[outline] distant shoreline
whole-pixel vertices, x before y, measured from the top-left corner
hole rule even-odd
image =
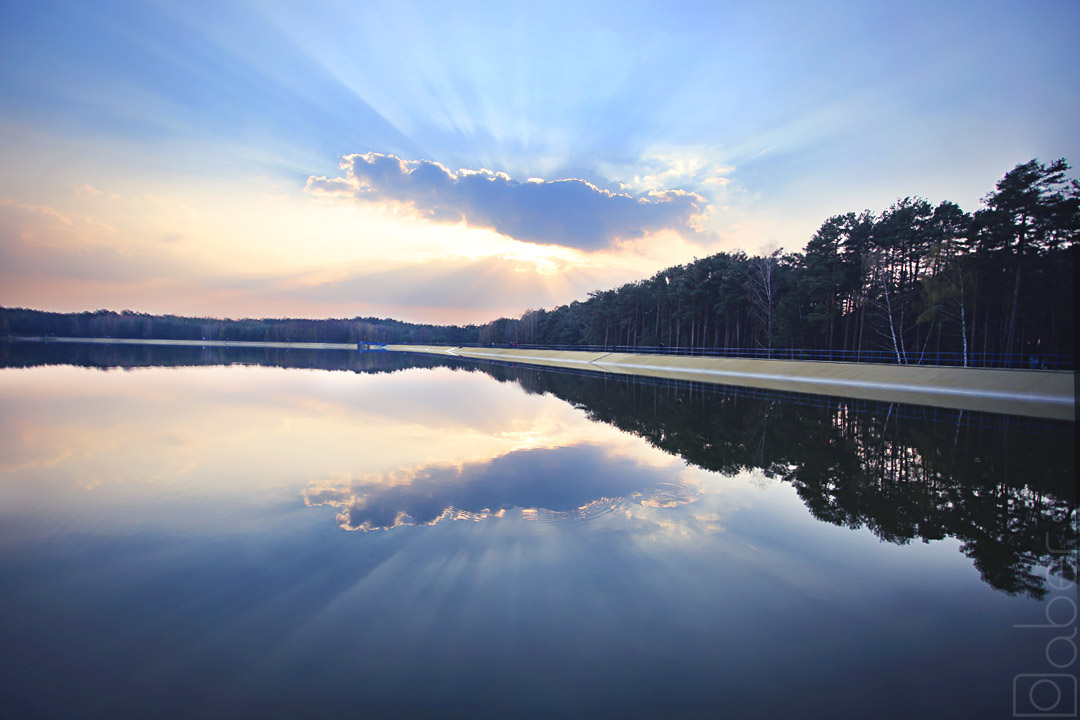
[[[127,344],[157,346],[220,347],[266,348],[285,349],[309,349],[358,350],[358,343],[283,342],[271,341],[200,340],[170,339],[64,337],[40,336],[13,336],[0,338],[4,341],[106,344]]]
[[[1062,371],[911,366],[736,358],[696,357],[647,354],[423,345],[375,345],[389,351],[428,354],[457,358],[551,367],[570,367],[604,374],[632,375],[863,399],[966,410],[1075,421],[1074,373]],[[214,340],[189,340],[20,336],[2,338],[6,341],[106,345],[116,344],[164,347],[194,347],[360,351],[366,343],[329,343]]]

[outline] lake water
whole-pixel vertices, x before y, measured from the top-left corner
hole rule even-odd
[[[1076,507],[1074,424],[568,373],[394,354],[7,344],[0,346],[0,703],[3,717],[426,717],[989,718],[1076,712]]]

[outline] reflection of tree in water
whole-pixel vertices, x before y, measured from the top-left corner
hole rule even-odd
[[[502,379],[516,381],[531,392],[549,392],[585,410],[592,419],[618,426],[699,467],[728,475],[759,468],[767,475],[791,483],[814,517],[843,527],[868,529],[884,541],[900,544],[956,537],[987,583],[1004,592],[1043,597],[1047,592],[1041,567],[1075,580],[1075,568],[1060,551],[1066,548],[1075,558],[1078,531],[1073,423],[1042,424],[1039,432],[1017,432],[1024,419],[969,414],[908,406],[891,406],[839,399],[816,399],[812,405],[781,397],[716,386],[666,384],[613,377],[596,377],[487,365],[484,370]]]
[[[866,527],[883,540],[899,544],[956,537],[987,583],[1007,593],[1044,597],[1047,588],[1039,569],[1047,567],[1073,581],[1078,532],[1074,459],[1075,427],[1072,423],[1044,423],[1037,432],[1021,431],[1022,419],[837,399],[816,399],[813,404],[793,402],[792,398],[726,387],[650,382],[632,378],[555,372],[528,367],[482,364],[423,355],[342,351],[73,344],[0,343],[0,368],[55,364],[112,367],[249,364],[373,373],[442,366],[484,372],[500,380],[517,383],[530,392],[552,394],[586,411],[590,417],[641,437],[654,446],[702,468],[728,475],[756,469],[792,484],[814,518],[850,528]]]
[[[257,348],[243,347],[156,345],[49,342],[0,342],[0,367],[26,367],[48,365],[69,365],[107,369],[114,368],[249,365],[371,373],[393,372],[413,368],[452,366],[456,367],[468,365],[465,361],[456,361],[418,354],[379,352],[357,352],[353,350]]]

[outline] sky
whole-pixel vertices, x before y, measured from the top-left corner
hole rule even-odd
[[[1080,13],[1077,0],[1026,2],[505,2],[204,2],[0,0],[0,306],[65,311],[105,309],[220,317],[392,317],[412,322],[475,323],[568,303],[716,252],[798,252],[827,217],[851,211],[881,211],[903,196],[953,201],[972,212],[1006,171],[1031,159],[1080,161],[1080,65],[1074,56]]]

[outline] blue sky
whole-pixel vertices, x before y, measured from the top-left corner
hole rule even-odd
[[[468,322],[564,303],[720,250],[799,250],[828,215],[865,209],[879,211],[904,195],[954,200],[970,211],[1004,173],[1021,161],[1079,157],[1080,65],[1074,58],[1080,2],[1044,0],[1033,3],[712,3],[0,2],[0,304],[63,310],[108,308],[225,316],[392,316],[415,321]]]

